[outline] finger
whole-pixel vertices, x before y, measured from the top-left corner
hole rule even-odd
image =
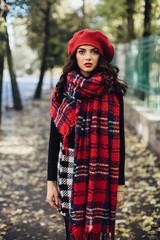
[[[54,200],[53,201],[53,197],[47,196],[47,200],[50,205],[51,206],[57,209],[57,207]]]
[[[116,205],[116,208],[119,208],[120,204],[118,202]]]
[[[48,201],[51,207],[55,208],[56,210],[57,208],[56,204],[52,201]]]
[[[123,203],[124,202],[117,202],[116,208],[119,208]]]
[[[57,206],[58,208],[59,204],[59,200],[58,195],[55,195],[55,203]]]

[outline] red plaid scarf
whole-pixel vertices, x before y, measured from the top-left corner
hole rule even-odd
[[[102,77],[101,73],[96,73],[93,77],[86,79],[74,71],[68,73],[67,78],[67,82],[61,103],[56,102],[54,99],[54,91],[53,93],[51,107],[51,116],[58,130],[63,136],[63,144],[67,150],[67,138],[75,124],[74,168],[71,204],[69,230],[70,228],[70,240],[76,240],[101,239],[103,240],[114,239],[116,207],[117,192],[119,168],[120,141],[119,128],[119,101],[112,89],[109,94],[102,95],[104,88],[104,80]]]

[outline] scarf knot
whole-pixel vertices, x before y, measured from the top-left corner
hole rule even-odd
[[[75,71],[72,71],[67,74],[67,82],[65,90],[66,92],[71,98],[76,99],[89,98],[93,98],[102,95],[104,91],[105,81],[101,73],[96,73],[93,77],[89,78],[85,78],[79,74]]]

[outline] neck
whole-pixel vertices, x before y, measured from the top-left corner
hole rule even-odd
[[[84,75],[83,71],[82,73],[81,70],[78,70],[77,73],[81,75],[83,77],[87,79],[93,76],[96,72],[97,71],[94,71],[90,73]]]
[[[83,77],[88,78],[93,74],[91,73],[84,73],[84,72],[80,70],[80,73]]]

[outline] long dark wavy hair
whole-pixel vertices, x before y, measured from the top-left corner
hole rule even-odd
[[[118,67],[109,63],[103,55],[99,52],[100,56],[98,64],[94,71],[91,73],[92,77],[95,73],[100,72],[101,72],[103,77],[105,80],[105,85],[103,94],[109,93],[112,85],[112,89],[114,89],[115,93],[121,102],[122,97],[126,94],[126,92],[128,87],[126,82],[117,78],[119,70],[119,68]],[[56,101],[60,101],[61,99],[61,97],[64,91],[64,86],[66,85],[67,79],[67,73],[73,70],[78,71],[76,72],[80,73],[79,68],[77,64],[76,57],[76,51],[78,50],[75,50],[73,54],[69,57],[68,58],[63,68],[63,72],[57,84],[56,85],[55,99]],[[111,80],[108,78],[112,76],[114,78]]]

